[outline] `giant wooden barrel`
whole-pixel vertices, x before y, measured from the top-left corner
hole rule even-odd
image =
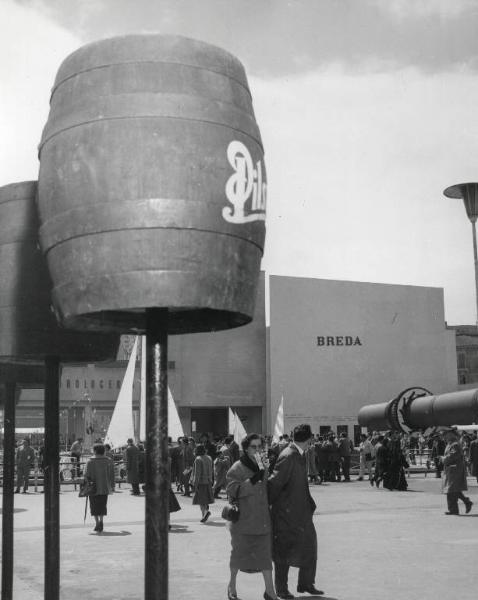
[[[59,326],[51,307],[51,282],[46,263],[39,246],[38,231],[39,224],[36,203],[37,181],[26,181],[0,187],[0,363],[0,377],[4,379],[15,379],[24,383],[31,380],[38,381],[38,370],[29,371],[22,367],[42,362],[47,356],[58,356],[63,361],[91,361],[115,358],[120,338],[114,333],[79,332],[66,330]]]
[[[151,307],[169,308],[169,333],[182,333],[227,329],[248,323],[252,318],[265,234],[266,179],[262,144],[244,68],[234,56],[217,47],[183,37],[154,35],[133,35],[94,42],[74,52],[61,64],[53,89],[49,116],[40,146],[39,206],[41,221],[41,240],[54,284],[53,299],[63,322],[69,327],[144,332],[146,312]]]

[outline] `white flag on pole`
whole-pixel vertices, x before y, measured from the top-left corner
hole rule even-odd
[[[234,432],[235,420],[235,415],[231,408],[229,406],[228,413],[228,433],[233,436]]]
[[[105,443],[109,444],[114,448],[120,447],[126,445],[127,439],[130,438],[134,439],[133,413],[132,407],[133,384],[136,362],[136,357],[138,342],[137,336],[132,351],[127,367],[113,413],[105,439]]]
[[[280,403],[277,412],[273,435],[273,441],[279,441],[280,436],[284,435],[284,399],[282,394]]]
[[[247,433],[238,414],[234,412],[234,439],[237,444],[240,445],[243,438],[247,436]]]

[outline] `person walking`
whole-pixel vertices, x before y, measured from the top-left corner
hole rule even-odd
[[[478,483],[478,437],[476,432],[475,432],[470,443],[468,451],[468,456],[470,471],[470,475],[476,478]]]
[[[307,424],[295,426],[293,433],[293,442],[281,452],[275,464],[274,469],[268,480],[268,492],[271,509],[273,536],[273,558],[275,569],[275,585],[277,596],[285,600],[291,600],[295,597],[288,591],[288,572],[290,566],[299,567],[299,573],[297,591],[321,596],[324,591],[316,589],[314,584],[317,560],[317,538],[313,518],[316,505],[310,494],[307,478],[305,453],[312,437],[311,427]]]
[[[213,494],[214,498],[220,498],[219,494],[222,488],[225,488],[227,484],[226,475],[231,466],[230,454],[229,454],[227,446],[224,445],[220,448],[214,461],[214,481]]]
[[[338,444],[341,465],[343,477],[345,482],[350,482],[350,474],[351,458],[354,447],[352,442],[349,438],[347,432],[341,432]]]
[[[183,437],[181,441],[182,446],[181,451],[182,465],[183,469],[181,473],[181,482],[183,491],[182,495],[186,497],[190,497],[190,480],[192,471],[192,467],[194,462],[194,452],[193,447],[188,437]]]
[[[72,471],[73,477],[79,478],[81,474],[80,464],[81,458],[83,451],[83,437],[78,437],[73,443],[70,448],[70,455],[74,464]]]
[[[441,478],[441,474],[443,470],[443,458],[446,445],[446,442],[444,441],[442,433],[436,433],[433,437],[432,445],[431,450],[431,459],[433,460],[435,467],[435,478]]]
[[[367,471],[369,480],[373,486],[373,475],[372,471],[374,456],[374,447],[371,441],[370,437],[363,433],[360,435],[359,454],[360,461],[359,468],[359,475],[358,480],[361,481],[364,479],[365,473]]]
[[[265,583],[264,600],[276,600],[272,574],[271,524],[267,491],[267,462],[260,456],[264,446],[261,437],[255,433],[251,433],[240,442],[243,452],[239,460],[235,462],[226,474],[227,485],[226,489],[229,501],[238,505],[240,516],[238,522],[228,522],[231,539],[230,578],[227,590],[228,600],[237,600],[237,576],[239,571],[250,573],[261,572]]]
[[[96,490],[94,495],[89,496],[90,508],[90,513],[95,519],[96,525],[94,531],[101,533],[103,530],[103,519],[107,514],[107,504],[108,496],[114,492],[115,486],[114,464],[112,459],[105,455],[105,445],[96,442],[93,446],[94,456],[87,462],[84,475],[85,479],[95,482]]]
[[[380,483],[386,476],[389,468],[390,454],[388,446],[389,442],[388,438],[384,437],[383,435],[379,435],[377,439],[378,440],[375,446],[375,470],[373,479],[371,485],[375,482],[377,489],[380,485]]]
[[[33,468],[35,460],[35,455],[34,451],[30,446],[30,441],[27,439],[23,439],[21,444],[16,451],[15,459],[17,474],[17,484],[15,493],[20,493],[20,489],[23,485],[23,493],[26,494],[28,489],[30,473],[31,468]]]
[[[458,438],[458,434],[456,430],[448,430],[445,435],[447,443],[443,459],[444,471],[443,490],[447,495],[447,503],[448,511],[444,513],[447,515],[459,515],[458,499],[462,500],[466,508],[466,513],[470,513],[473,503],[468,496],[467,498],[462,492],[467,490],[466,468],[463,451]]]
[[[127,441],[127,447],[124,453],[124,461],[127,474],[127,482],[131,484],[132,488],[131,495],[140,496],[139,482],[140,484],[139,471],[139,462],[140,458],[139,456],[140,452],[138,448],[134,443],[133,439],[129,438]]]
[[[194,493],[192,504],[200,506],[202,517],[199,522],[205,523],[208,519],[210,515],[209,507],[214,501],[212,490],[213,468],[212,458],[206,454],[206,450],[204,444],[197,444],[195,450],[196,457],[193,464],[191,476],[191,483]]]
[[[335,481],[340,482],[341,481],[340,458],[340,453],[338,445],[335,439],[335,435],[333,432],[329,432],[327,437],[327,441],[325,444],[325,450],[327,455],[328,463],[328,481],[335,482]]]

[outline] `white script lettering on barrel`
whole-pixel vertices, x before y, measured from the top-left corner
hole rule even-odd
[[[222,215],[225,220],[232,223],[245,223],[258,220],[265,220],[266,198],[267,185],[263,180],[262,165],[261,161],[257,161],[255,168],[249,151],[245,145],[238,141],[231,141],[227,150],[227,159],[235,171],[227,181],[225,191],[227,198],[233,207],[227,206],[223,208]],[[251,208],[248,214],[245,214],[245,204],[252,195]]]

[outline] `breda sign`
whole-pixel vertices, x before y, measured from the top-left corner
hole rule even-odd
[[[266,212],[266,197],[267,185],[264,179],[262,163],[259,159],[254,165],[249,149],[241,142],[236,140],[229,143],[227,150],[227,158],[235,172],[229,178],[225,187],[226,197],[233,207],[227,206],[222,209],[223,218],[230,223],[241,224],[256,221],[265,221]]]
[[[362,342],[358,336],[351,336],[347,335],[345,336],[317,336],[317,346],[362,346]]]

